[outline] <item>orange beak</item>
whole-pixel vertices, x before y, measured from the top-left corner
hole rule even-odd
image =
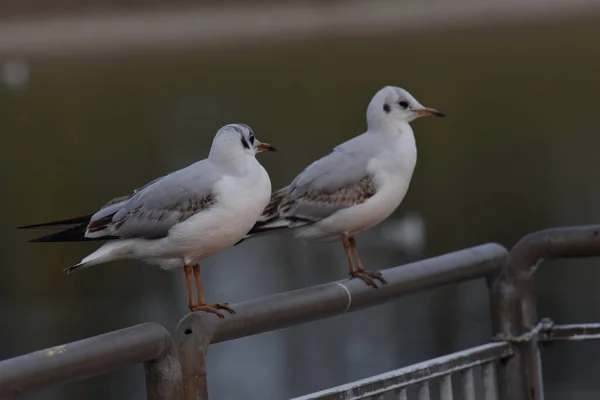
[[[262,143],[258,145],[257,144],[256,148],[258,151],[259,152],[265,152],[276,151],[275,147],[267,143]]]
[[[422,116],[428,116],[445,117],[445,114],[435,109],[431,108],[421,108],[423,109],[418,109],[413,111],[415,112]]]

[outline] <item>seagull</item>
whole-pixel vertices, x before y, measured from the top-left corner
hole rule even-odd
[[[255,225],[244,239],[276,231],[292,230],[296,238],[326,241],[341,240],[347,257],[350,276],[362,279],[366,284],[377,288],[376,279],[383,284],[387,283],[380,273],[365,269],[359,257],[354,236],[373,227],[387,218],[401,203],[408,189],[417,159],[417,151],[412,128],[409,124],[416,119],[423,116],[445,117],[444,113],[423,106],[407,91],[398,87],[386,86],[376,93],[366,109],[367,131],[334,148],[330,154],[312,163],[287,186],[274,192],[268,205]]]
[[[73,266],[64,270],[69,273],[98,264],[125,259],[136,259],[169,270],[183,267],[186,279],[190,310],[211,312],[223,319],[220,309],[235,313],[227,304],[206,304],[202,294],[199,262],[209,256],[234,245],[251,229],[268,203],[271,195],[271,184],[267,172],[256,159],[256,153],[276,150],[269,144],[259,142],[250,127],[244,124],[230,124],[219,129],[213,141],[208,157],[187,167],[154,180],[129,195],[113,199],[94,214],[72,219],[19,227],[23,229],[38,228],[68,228],[62,231],[31,240],[33,242],[51,242],[109,240],[105,244]],[[192,269],[194,273],[198,302],[194,302],[191,279]]]

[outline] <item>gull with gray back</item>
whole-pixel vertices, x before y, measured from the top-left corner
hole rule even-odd
[[[225,304],[206,304],[202,295],[199,264],[201,260],[235,244],[251,229],[268,203],[271,192],[271,184],[268,174],[254,156],[258,152],[275,150],[272,146],[258,141],[250,127],[244,124],[232,124],[222,127],[216,134],[208,157],[187,167],[154,180],[129,195],[111,200],[95,214],[61,221],[26,226],[20,228],[63,228],[64,230],[31,241],[38,242],[52,242],[106,240],[105,244],[77,264],[66,269],[68,273],[99,264],[124,259],[136,259],[168,269],[183,268],[185,272],[189,301],[189,308],[193,311],[208,311],[223,317],[219,309],[234,311]],[[195,279],[198,301],[194,301],[191,279],[192,269]]]
[[[402,88],[387,86],[377,92],[367,107],[366,117],[368,128],[366,132],[338,146],[328,155],[312,163],[287,186],[273,193],[271,200],[256,224],[245,238],[290,229],[296,237],[329,241],[334,240],[342,241],[348,261],[350,276],[359,278],[377,288],[376,280],[386,283],[380,272],[370,271],[364,268],[359,257],[354,236],[375,226],[388,217],[401,203],[408,189],[417,159],[417,152],[414,135],[410,123],[421,116],[445,116],[440,111],[422,106],[412,95]]]

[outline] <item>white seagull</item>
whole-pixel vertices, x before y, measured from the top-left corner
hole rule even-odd
[[[349,266],[349,275],[363,280],[369,285],[376,287],[375,279],[385,283],[381,273],[367,270],[363,267],[357,252],[354,236],[358,233],[369,229],[386,219],[400,204],[408,189],[417,159],[417,151],[413,131],[409,123],[421,116],[445,116],[440,111],[422,106],[412,95],[402,88],[387,86],[377,92],[368,106],[366,116],[368,128],[366,132],[338,146],[328,155],[314,162],[295,178],[291,184],[273,193],[269,204],[254,227],[245,238],[281,230],[292,229],[296,237],[328,241],[342,239]]]
[[[104,240],[109,241],[77,264],[64,270],[70,273],[76,270],[111,261],[126,259],[136,259],[160,266],[164,269],[184,268],[188,293],[190,310],[212,312],[223,318],[219,309],[235,312],[225,304],[206,304],[203,298],[200,277],[199,262],[209,256],[234,245],[251,229],[268,203],[271,195],[271,184],[268,174],[255,157],[255,153],[275,150],[271,145],[259,142],[250,127],[244,124],[231,124],[223,127],[217,132],[207,158],[163,177],[156,179],[129,195],[113,199],[93,215],[66,220],[27,226],[21,228],[69,228],[60,232],[32,240],[36,242],[50,242]],[[191,279],[192,268],[194,272],[198,302],[194,302]]]

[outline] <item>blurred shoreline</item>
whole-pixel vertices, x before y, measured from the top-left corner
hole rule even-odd
[[[279,2],[225,3],[217,6],[207,3],[194,6],[183,5],[166,7],[153,5],[146,7],[118,9],[92,7],[68,13],[53,9],[51,15],[17,16],[0,12],[0,51],[0,56],[22,57],[75,56],[106,56],[159,51],[176,52],[252,43],[256,44],[329,38],[363,37],[392,31],[396,34],[405,33],[424,33],[443,30],[462,30],[524,24],[546,24],[590,17],[600,14],[600,2],[593,0],[552,0],[524,2],[515,0],[495,1],[432,1],[415,3],[390,0],[367,1]],[[0,4],[0,11],[8,6]]]

